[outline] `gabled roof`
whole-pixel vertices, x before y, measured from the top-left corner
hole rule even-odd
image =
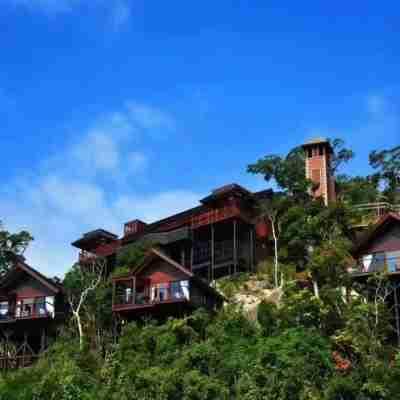
[[[20,273],[23,272],[30,276],[35,280],[39,282],[50,290],[56,294],[62,291],[63,289],[61,285],[48,278],[35,269],[30,266],[26,263],[19,257],[15,264],[5,276],[1,279],[0,284],[0,288],[3,289],[14,282],[16,282],[20,277]]]
[[[396,223],[400,223],[400,214],[391,212],[382,216],[377,222],[372,229],[372,230],[367,233],[361,240],[357,246],[354,252],[355,254],[359,254],[369,246],[372,242],[375,239],[384,232],[391,224]]]
[[[138,266],[138,267],[134,269],[133,273],[136,275],[137,273],[141,271],[148,266],[152,262],[156,259],[159,258],[163,260],[169,264],[182,272],[190,278],[194,277],[194,274],[180,264],[175,261],[167,255],[161,250],[153,247],[148,252],[143,263]]]
[[[172,266],[186,275],[190,279],[194,281],[206,291],[217,297],[218,297],[222,300],[226,299],[217,291],[207,283],[195,275],[185,267],[175,261],[167,255],[161,250],[153,247],[148,252],[146,256],[144,261],[136,268],[132,271],[131,275],[135,276],[136,275],[145,268],[151,264],[154,260],[159,259],[163,260]],[[124,277],[114,277],[113,279],[117,281],[127,279]]]

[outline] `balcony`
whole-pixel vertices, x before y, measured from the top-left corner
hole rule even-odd
[[[78,260],[80,264],[84,264],[92,262],[96,260],[97,259],[97,255],[94,253],[88,251],[82,250],[81,250],[79,254]]]
[[[0,323],[5,322],[13,322],[17,320],[24,320],[53,317],[54,313],[54,304],[48,302],[43,298],[34,298],[30,299],[19,300],[16,304],[12,302],[0,302]]]
[[[168,282],[149,285],[136,285],[136,280],[133,276],[132,278],[120,279],[116,280],[115,284],[113,300],[113,311],[119,311],[132,310],[153,307],[160,304],[169,303],[186,302],[190,300],[190,296],[189,281],[185,280]]]
[[[202,226],[208,225],[234,217],[239,217],[241,214],[239,207],[235,205],[226,206],[219,208],[210,210],[199,215],[193,216],[191,219],[191,228],[194,229],[198,228]]]
[[[376,253],[364,257],[357,262],[353,267],[349,269],[349,273],[357,275],[369,274],[385,272],[391,274],[400,273],[400,255],[391,256],[384,253]]]

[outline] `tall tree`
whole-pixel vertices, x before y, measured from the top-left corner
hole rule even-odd
[[[74,321],[75,319],[79,337],[80,348],[83,349],[85,336],[83,320],[83,315],[86,315],[86,320],[89,320],[93,313],[92,303],[96,301],[95,292],[101,283],[106,269],[106,259],[98,257],[89,265],[83,265],[75,264],[70,271],[67,272],[63,284],[67,292],[67,296]]]
[[[0,276],[4,275],[12,266],[15,261],[16,256],[20,256],[23,255],[29,244],[33,239],[30,233],[26,231],[21,231],[17,233],[11,233],[5,230],[0,220]]]
[[[400,194],[400,146],[397,146],[391,149],[380,151],[372,151],[369,156],[369,163],[377,172],[376,176],[385,184],[384,193],[388,200],[394,202],[399,200]]]
[[[269,199],[264,201],[260,204],[259,213],[259,218],[262,220],[267,220],[267,222],[271,228],[272,233],[272,237],[274,245],[274,283],[275,287],[279,287],[280,284],[279,279],[279,238],[281,233],[282,227],[281,223],[285,212],[289,206],[290,200],[282,196],[277,195]]]
[[[356,205],[364,203],[370,203],[378,201],[380,194],[378,186],[379,182],[379,178],[372,176],[367,177],[359,176],[351,177],[343,174],[336,177],[336,187],[337,199],[345,202],[351,205]]]

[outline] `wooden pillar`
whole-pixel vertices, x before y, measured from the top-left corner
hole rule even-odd
[[[237,272],[237,265],[238,259],[237,261],[238,256],[237,251],[237,221],[235,218],[233,221],[233,246],[234,270],[234,274],[238,273]]]
[[[46,341],[46,329],[44,328],[42,329],[41,340],[41,344],[40,346],[39,355],[43,353],[46,349],[47,346]]]
[[[185,265],[185,249],[183,246],[181,249],[181,264],[183,267],[187,267]]]
[[[115,301],[115,296],[116,284],[114,280],[112,282],[112,305],[114,305]]]
[[[254,230],[253,232],[253,227],[251,224],[249,231],[249,263],[250,271],[253,271],[254,267],[254,240],[253,236]]]
[[[214,279],[215,258],[215,251],[214,247],[215,241],[215,235],[214,224],[211,224],[211,281],[215,280]]]
[[[195,235],[193,228],[192,230],[191,241],[190,258],[190,268],[192,272],[193,270],[194,252],[194,233]]]
[[[395,311],[396,329],[398,345],[400,348],[400,327],[398,303],[397,286],[398,285],[395,285],[394,294]]]

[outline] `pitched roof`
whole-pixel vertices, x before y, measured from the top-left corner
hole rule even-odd
[[[19,272],[24,272],[31,277],[42,284],[54,293],[60,293],[63,289],[62,285],[53,281],[45,276],[35,269],[30,266],[21,259],[23,258],[18,258],[15,264],[5,276],[1,280],[0,284],[0,288],[8,287],[6,286],[19,278]]]
[[[159,258],[165,261],[169,264],[173,266],[182,272],[190,278],[191,278],[195,275],[194,274],[183,266],[175,261],[167,255],[161,250],[154,247],[148,251],[148,252],[142,264],[141,264],[136,268],[132,271],[136,274],[142,270],[146,267],[155,259]]]
[[[368,246],[372,241],[386,230],[388,226],[394,222],[396,223],[400,223],[400,214],[391,212],[389,212],[381,217],[374,226],[371,231],[367,232],[367,233],[361,240],[356,247],[354,251],[355,254],[358,254],[368,247]]]
[[[206,291],[217,297],[218,297],[222,300],[226,299],[217,291],[207,283],[195,275],[189,270],[180,264],[175,261],[167,255],[161,250],[153,247],[148,252],[146,256],[144,261],[136,268],[132,271],[134,276],[152,263],[151,262],[158,258],[163,260],[183,273],[190,279],[194,281]],[[126,277],[114,277],[113,280],[124,280]]]

